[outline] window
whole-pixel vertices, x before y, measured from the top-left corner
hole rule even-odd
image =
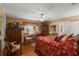
[[[61,27],[62,27],[61,31],[62,29],[62,33],[66,33],[75,34],[79,34],[79,21],[73,21],[71,22],[67,21],[63,23],[62,23]]]
[[[29,34],[29,35],[34,34],[38,32],[39,32],[38,26],[29,25],[25,25],[27,26],[24,26],[24,31]]]

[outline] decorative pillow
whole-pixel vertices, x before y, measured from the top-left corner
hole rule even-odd
[[[59,42],[64,42],[66,40],[68,36],[64,36]]]
[[[60,41],[60,39],[64,37],[64,35],[61,35],[59,36],[54,40],[58,42]]]
[[[60,41],[60,42],[64,42],[65,40],[71,37],[72,37],[73,34],[67,34],[67,35],[63,37]]]
[[[51,39],[55,41],[55,39],[56,41],[58,37],[56,36],[52,37]]]
[[[69,38],[73,36],[73,34],[68,34],[68,37],[66,38]]]

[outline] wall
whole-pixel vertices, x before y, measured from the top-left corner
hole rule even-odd
[[[15,21],[20,23],[20,26],[23,26],[28,24],[35,25],[39,26],[39,30],[41,30],[41,23],[42,25],[41,21],[36,21],[25,19],[20,18],[16,18],[8,16],[6,17],[7,21],[6,19],[7,24],[10,23],[16,22]]]
[[[72,17],[68,17],[60,19],[57,20],[57,19],[53,21],[49,21],[49,32],[51,32],[51,25],[56,25],[57,26],[56,31],[58,33],[60,33],[61,29],[59,25],[66,21],[79,21],[79,16],[70,16]]]
[[[65,21],[78,21],[79,20],[79,16],[71,16],[69,17],[68,17],[60,19],[55,19],[54,21],[50,21],[46,22],[48,24],[49,28],[49,34],[51,31],[51,25],[56,25],[56,32],[59,33],[60,33],[61,29],[59,25],[63,23]],[[29,24],[34,25],[34,24],[39,26],[41,31],[41,26],[42,22],[38,21],[34,21],[26,19],[18,18],[11,17],[7,16],[6,20],[7,18],[7,23],[11,23],[15,21],[19,22],[21,26],[22,25]]]
[[[23,22],[30,23],[34,23],[38,24],[42,22],[38,21],[35,21],[34,19],[34,21],[26,19],[18,18],[7,16],[6,19],[7,19],[7,23],[11,23],[15,21],[19,22],[21,24],[25,23]]]
[[[51,21],[53,22],[49,22],[49,32],[51,32],[51,25],[56,25],[56,32],[59,32],[59,28],[60,30],[59,25],[61,22],[57,21]]]

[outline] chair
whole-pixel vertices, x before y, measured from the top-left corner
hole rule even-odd
[[[9,53],[7,54],[12,55],[16,55],[14,56],[18,55],[21,55],[22,53],[22,45],[21,38],[22,40],[21,36],[21,32],[22,33],[20,28],[16,29],[8,29],[7,34],[7,45],[8,51]],[[18,53],[18,54],[17,55],[17,53]]]
[[[7,42],[8,51],[8,55],[14,56],[14,55],[18,56],[16,55],[21,55],[22,53],[22,49],[21,44],[19,44],[15,42]]]

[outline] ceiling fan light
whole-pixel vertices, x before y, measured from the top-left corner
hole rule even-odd
[[[41,21],[44,21],[44,19],[41,19]]]

